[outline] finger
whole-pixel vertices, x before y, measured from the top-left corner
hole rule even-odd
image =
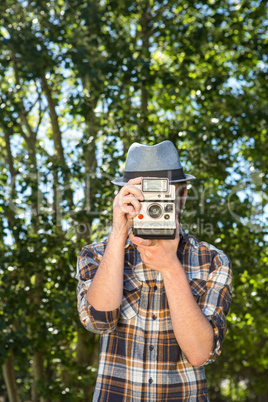
[[[125,195],[132,194],[142,201],[143,199],[144,201],[144,197],[142,192],[139,188],[134,185],[130,184],[126,184],[119,192],[120,196],[124,197]]]
[[[134,237],[133,233],[132,232],[129,234],[129,238],[131,241],[131,243]]]
[[[136,177],[138,178],[130,179],[128,182],[128,184],[134,184],[132,185],[140,184],[142,179],[142,177]]]
[[[139,242],[139,239],[143,240],[142,239],[136,236],[135,237],[132,231],[129,235],[129,237],[132,243],[137,245],[137,249],[142,247],[140,245],[140,247],[138,246]]]
[[[131,218],[133,218],[138,215],[136,214],[139,212],[135,211],[135,210],[133,206],[131,205],[123,205],[118,207],[120,208],[120,209],[122,213],[129,215],[126,217]]]
[[[122,206],[131,204],[136,212],[138,213],[140,211],[141,207],[140,203],[135,196],[131,195],[128,195],[121,198],[118,200],[118,203],[120,207]]]
[[[145,247],[149,247],[156,246],[158,244],[157,241],[149,239],[144,239],[133,235],[132,239],[131,240],[134,244]]]
[[[137,247],[137,251],[141,254],[140,255],[143,262],[146,258],[147,260],[147,256],[143,248],[139,247]]]
[[[140,254],[144,254],[144,248],[138,246],[137,249]]]

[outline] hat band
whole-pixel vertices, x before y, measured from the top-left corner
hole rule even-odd
[[[135,172],[125,171],[123,177],[123,178],[126,182],[132,179],[139,177],[152,177],[167,178],[171,181],[176,180],[186,180],[186,178],[182,168],[181,169],[169,170],[146,171],[133,171]]]

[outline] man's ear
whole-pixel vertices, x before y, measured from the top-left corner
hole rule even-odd
[[[183,197],[182,209],[184,209],[186,203],[187,191],[187,187],[184,192]]]

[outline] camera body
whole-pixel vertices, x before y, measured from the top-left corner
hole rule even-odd
[[[136,185],[142,192],[144,196],[144,200],[139,202],[142,204],[138,215],[133,220],[133,235],[146,239],[174,239],[176,234],[175,198],[176,196],[175,185],[170,184],[168,178],[160,178],[144,177],[140,185]]]

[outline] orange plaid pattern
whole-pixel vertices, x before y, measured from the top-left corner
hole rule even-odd
[[[207,385],[203,366],[195,367],[190,364],[180,348],[174,336],[165,289],[160,273],[145,268],[136,248],[128,238],[125,247],[125,260],[123,294],[121,307],[113,311],[103,312],[97,311],[87,302],[86,293],[93,279],[105,250],[106,241],[84,247],[78,257],[77,270],[78,288],[77,286],[78,308],[81,322],[87,330],[101,334],[101,343],[98,376],[94,393],[93,402],[117,402],[152,401],[156,402],[173,401],[207,401]],[[191,288],[198,304],[214,329],[215,340],[213,349],[206,364],[214,361],[221,352],[223,342],[226,332],[226,318],[231,302],[231,286],[232,276],[230,260],[222,251],[207,243],[199,241],[182,230],[177,255],[188,277]]]

